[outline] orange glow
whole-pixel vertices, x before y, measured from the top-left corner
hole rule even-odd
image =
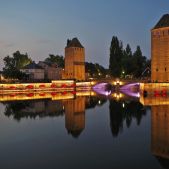
[[[41,88],[47,87],[43,84],[39,85],[40,89]]]

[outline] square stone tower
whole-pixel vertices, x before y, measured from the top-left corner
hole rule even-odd
[[[162,17],[159,21],[151,31],[151,81],[154,82],[169,82],[169,14],[166,14],[162,16]]]
[[[75,79],[80,81],[85,80],[85,49],[81,44],[77,38],[73,38],[72,40],[67,39],[67,46],[65,48],[65,69],[64,69],[62,78],[65,79]]]

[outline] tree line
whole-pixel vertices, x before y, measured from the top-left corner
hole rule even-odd
[[[12,56],[7,56],[2,60],[4,61],[3,74],[6,77],[4,78],[16,79],[23,80],[21,79],[26,79],[26,74],[20,71],[20,69],[24,68],[27,65],[33,62],[33,60],[29,57],[27,53],[23,54],[19,52],[21,51],[15,51]],[[58,66],[59,67],[63,68],[64,66],[64,60],[63,56],[59,55],[57,55],[49,54],[49,56],[43,61],[45,62],[56,63]]]
[[[113,35],[110,46],[109,66],[108,70],[101,65],[97,63],[85,62],[85,67],[87,74],[88,72],[88,77],[95,77],[95,78],[111,76],[112,77],[124,78],[128,77],[133,78],[138,78],[142,77],[145,72],[146,68],[150,67],[150,60],[143,56],[142,53],[140,46],[137,46],[136,51],[134,52],[133,53],[129,44],[127,44],[126,48],[123,48],[123,44],[121,40],[117,39],[119,38]],[[3,74],[6,78],[18,79],[20,80],[25,79],[26,74],[20,71],[23,67],[33,62],[33,60],[29,57],[27,53],[23,54],[19,52],[21,51],[15,51],[12,56],[7,56],[3,59],[4,63]],[[47,62],[56,63],[59,67],[64,68],[64,57],[61,55],[57,55],[49,54],[49,56],[43,61]],[[150,76],[150,74],[147,75]]]
[[[19,70],[23,68],[27,65],[33,62],[32,58],[28,56],[28,54],[27,53],[23,54],[19,52],[21,51],[17,51],[13,53],[12,56],[7,56],[2,60],[4,61],[3,74],[6,77],[4,78],[17,79],[22,80],[27,78],[27,75]],[[107,72],[107,70],[102,66],[97,63],[94,64],[92,63],[85,62],[85,67],[87,71],[88,72],[90,77],[92,77],[105,76],[105,75]],[[48,54],[50,55],[45,59],[44,58],[44,62],[52,63],[56,63],[58,67],[63,68],[64,68],[64,57],[61,55]]]
[[[120,77],[125,78],[123,77],[129,76],[135,78],[141,78],[139,77],[143,76],[144,70],[149,67],[150,69],[150,60],[143,56],[140,46],[137,46],[135,53],[134,51],[133,53],[129,44],[127,44],[126,48],[123,48],[123,42],[118,39],[118,37],[114,36],[113,35],[111,42],[110,49],[109,68],[109,72],[111,76],[116,77]]]

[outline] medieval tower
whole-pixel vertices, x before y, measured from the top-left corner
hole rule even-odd
[[[72,40],[67,40],[67,46],[65,48],[65,68],[63,74],[63,79],[74,79],[82,81],[80,80],[85,80],[85,49],[81,44],[77,38],[73,38]]]
[[[151,31],[151,81],[154,82],[169,82],[169,14],[166,14],[162,16],[162,17],[159,21]]]

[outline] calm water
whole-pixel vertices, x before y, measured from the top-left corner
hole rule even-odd
[[[76,99],[72,99],[60,101],[42,100],[22,101],[8,102],[0,103],[0,169],[31,169],[88,169],[101,168],[108,169],[117,168],[115,169],[127,168],[144,169],[142,168],[156,169],[166,167],[168,163],[167,157],[169,157],[169,118],[167,114],[169,107],[161,106],[148,106],[144,107],[139,101],[132,99],[122,99],[118,100],[94,97],[76,97]],[[155,116],[161,116],[160,113],[164,114],[164,118],[159,117],[158,121]]]

